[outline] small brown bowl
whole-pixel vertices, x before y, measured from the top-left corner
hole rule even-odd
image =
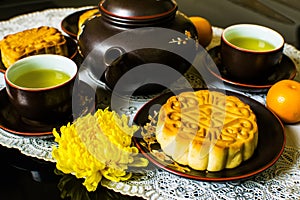
[[[55,121],[67,118],[72,114],[72,104],[73,86],[78,70],[77,66],[74,61],[64,56],[48,54],[43,54],[41,55],[35,55],[24,58],[16,62],[5,71],[5,76],[6,90],[10,101],[15,108],[20,114],[20,115],[29,120],[40,121]],[[44,84],[45,80],[50,81],[56,80],[54,83]],[[53,77],[49,75],[54,73]],[[55,77],[59,77],[57,81]]]
[[[284,38],[277,32],[269,28],[257,25],[251,24],[237,24],[225,28],[221,36],[221,56],[222,64],[226,69],[229,75],[235,80],[239,80],[245,81],[254,80],[258,78],[260,79],[269,75],[273,70],[281,61],[283,54],[284,42]]]

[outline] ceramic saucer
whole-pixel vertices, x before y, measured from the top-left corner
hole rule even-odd
[[[74,39],[77,39],[78,29],[78,25],[79,17],[85,12],[89,10],[95,9],[97,7],[92,7],[92,8],[81,10],[73,13],[65,17],[61,22],[61,27],[64,32]]]
[[[65,36],[67,42],[68,54],[69,55],[68,58],[69,58],[75,61],[75,60],[77,56],[78,54],[79,56],[78,51],[77,44],[75,40],[67,36]],[[1,53],[0,54],[0,72],[4,73],[6,70],[6,68],[2,62]]]
[[[1,128],[11,133],[19,135],[28,136],[40,136],[51,135],[53,128],[59,129],[62,125],[66,125],[68,122],[72,122],[76,118],[89,112],[92,112],[95,108],[95,92],[91,87],[81,81],[77,86],[77,90],[74,90],[74,94],[77,94],[72,103],[74,108],[76,104],[75,110],[73,107],[73,116],[70,116],[67,120],[63,121],[51,122],[45,122],[33,121],[20,116],[18,112],[14,108],[10,102],[5,88],[0,91],[0,128]]]
[[[236,81],[230,77],[221,62],[220,50],[220,46],[216,46],[208,51],[209,54],[215,63],[218,68],[214,68],[210,65],[207,66],[209,71],[217,78],[222,80],[226,85],[235,89],[247,92],[264,92],[268,90],[272,85],[281,80],[286,79],[293,79],[296,74],[296,67],[292,60],[288,56],[284,55],[283,56],[282,60],[268,76],[263,79],[257,79],[252,81],[246,82]]]
[[[237,97],[242,101],[249,105],[257,117],[258,133],[258,143],[255,152],[251,158],[235,168],[231,169],[226,169],[216,172],[212,172],[195,170],[184,165],[178,163],[164,153],[161,148],[155,137],[155,123],[152,123],[152,128],[149,128],[149,132],[144,131],[142,134],[142,128],[134,134],[133,140],[136,146],[145,157],[157,167],[182,177],[203,181],[208,181],[221,182],[228,181],[245,180],[266,170],[270,167],[275,164],[280,157],[284,149],[285,143],[285,137],[283,124],[281,122],[275,115],[262,104],[244,95],[230,91],[226,91],[226,95],[232,95]],[[155,110],[159,110],[160,106],[164,104],[175,93],[169,92],[161,95],[151,100],[144,104],[134,117],[134,123],[138,125],[143,126],[150,122],[149,115],[154,116]],[[177,91],[177,94],[184,91],[187,90]]]

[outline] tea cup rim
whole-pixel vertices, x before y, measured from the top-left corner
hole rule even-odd
[[[61,55],[53,54],[37,54],[39,55],[34,55],[23,58],[17,61],[9,67],[7,69],[4,74],[4,78],[7,85],[8,84],[12,87],[25,91],[33,91],[31,92],[38,91],[44,91],[54,89],[62,86],[69,83],[70,82],[75,78],[78,72],[78,68],[75,62],[71,59],[67,57]],[[34,59],[52,59],[63,60],[68,66],[71,70],[68,74],[70,77],[69,79],[59,84],[54,85],[49,87],[35,87],[37,88],[26,87],[20,86],[12,82],[9,77],[9,73],[11,73],[11,71],[15,70],[16,66],[18,67],[22,67],[22,64],[27,65],[27,62]],[[48,65],[47,69],[51,69]],[[62,71],[65,72],[67,71]]]
[[[277,51],[283,48],[285,43],[284,37],[278,32],[275,30],[266,26],[264,26],[256,24],[235,24],[229,26],[224,29],[221,35],[221,40],[231,47],[240,51],[255,53],[268,53]],[[243,48],[233,44],[229,41],[228,40],[225,35],[228,31],[232,31],[232,29],[236,29],[237,28],[247,28],[260,30],[264,30],[274,34],[279,40],[278,41],[278,45],[275,45],[274,44],[275,48],[267,50],[250,50],[252,49]],[[252,36],[252,38],[256,38],[256,36]],[[269,42],[271,41],[269,40],[265,40]]]

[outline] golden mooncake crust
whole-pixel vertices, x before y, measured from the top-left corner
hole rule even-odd
[[[156,138],[162,149],[166,154],[171,156],[178,163],[189,166],[194,169],[198,170],[219,171],[225,168],[232,168],[236,167],[252,156],[257,145],[258,137],[258,130],[256,121],[256,117],[250,107],[235,96],[228,96],[222,93],[216,91],[202,90],[194,92],[185,92],[178,95],[170,97],[167,101],[161,108],[159,113],[156,131]]]
[[[44,54],[56,54],[64,56],[68,56],[68,52],[66,40],[65,38],[59,30],[55,28],[46,26],[42,26],[40,27],[26,30],[13,34],[8,35],[4,37],[1,41],[0,45],[1,49],[1,56],[3,64],[7,68],[15,62],[20,59],[31,55]]]

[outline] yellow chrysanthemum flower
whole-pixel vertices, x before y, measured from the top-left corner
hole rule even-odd
[[[134,133],[139,128],[135,126],[128,127],[128,118],[124,115],[120,116],[114,112],[107,109],[103,110],[99,110],[93,115],[89,114],[76,120],[71,125],[70,123],[60,128],[60,135],[54,128],[53,134],[58,145],[53,147],[52,155],[56,159],[57,163],[56,165],[58,169],[67,174],[72,173],[78,178],[85,178],[84,184],[88,191],[94,191],[103,177],[113,181],[122,181],[127,180],[131,177],[131,173],[127,172],[128,166],[143,167],[148,166],[148,160],[137,157],[138,153],[138,149],[131,146],[131,139]]]

